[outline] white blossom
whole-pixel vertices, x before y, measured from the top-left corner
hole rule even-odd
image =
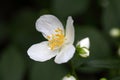
[[[44,15],[39,18],[38,19],[36,22],[36,27],[37,31],[41,32],[43,35],[47,40],[36,44],[34,44],[29,48],[27,52],[30,58],[36,61],[43,62],[48,60],[54,57],[55,57],[55,60],[54,61],[59,64],[68,62],[73,56],[75,52],[75,47],[73,46],[74,38],[74,31],[73,20],[71,16],[68,17],[66,27],[66,31],[64,28],[61,22],[57,19],[58,18],[52,15]]]

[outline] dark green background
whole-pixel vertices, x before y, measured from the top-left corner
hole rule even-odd
[[[66,24],[66,20],[68,16],[72,16],[74,20],[75,33],[75,43],[82,39],[86,37],[90,37],[90,57],[86,58],[75,56],[72,59],[73,65],[80,80],[98,80],[103,77],[105,77],[109,80],[120,80],[120,57],[117,52],[118,48],[120,44],[120,36],[119,38],[115,38],[111,37],[109,33],[111,29],[115,27],[120,29],[120,0],[1,0],[0,3],[0,80],[61,80],[63,76],[64,76],[72,71],[71,70],[69,66],[69,64],[60,64],[62,65],[55,64],[54,59],[52,59],[43,63],[39,62],[36,62],[30,59],[27,54],[27,49],[33,44],[38,43],[44,40],[45,40],[41,33],[37,32],[35,28],[35,23],[39,16],[46,14],[52,14],[59,18],[63,23],[65,27]]]

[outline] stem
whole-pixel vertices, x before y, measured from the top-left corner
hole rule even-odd
[[[77,79],[75,80],[79,80],[74,67],[72,64],[72,63],[71,59],[69,63],[70,65],[72,75]]]

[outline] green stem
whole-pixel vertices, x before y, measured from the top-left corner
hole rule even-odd
[[[71,59],[69,63],[70,65],[72,75],[77,79],[75,80],[79,80],[74,67],[72,64],[72,63]]]

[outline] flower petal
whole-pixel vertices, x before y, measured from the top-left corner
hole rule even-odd
[[[71,16],[69,16],[67,20],[66,31],[66,36],[67,42],[69,42],[73,44],[74,40],[74,31],[73,20]]]
[[[36,61],[38,61],[42,62],[50,59],[55,56],[58,52],[57,50],[51,51],[53,50],[49,49],[48,42],[46,41],[39,43],[33,45],[29,48],[27,52],[30,58]]]
[[[51,35],[55,33],[55,30],[59,28],[59,29],[63,30],[64,33],[64,31],[63,26],[61,22],[57,19],[58,18],[52,15],[44,15],[40,17],[36,22],[36,29],[41,32],[42,32],[44,37],[47,38],[46,36],[47,36]]]
[[[76,80],[76,78],[74,76],[70,75],[68,76],[63,77],[63,79],[61,80]]]
[[[64,63],[70,60],[73,56],[75,51],[75,47],[71,44],[70,44],[63,46],[60,52],[60,54],[59,52],[55,58],[55,62],[59,64]]]
[[[80,47],[84,47],[89,49],[90,43],[89,38],[88,37],[83,39],[77,43],[77,46],[80,45]]]

